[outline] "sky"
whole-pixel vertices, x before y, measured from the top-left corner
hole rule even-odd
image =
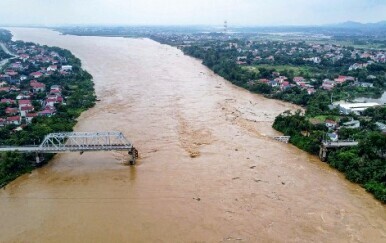
[[[318,25],[344,22],[349,20],[363,22],[374,22],[386,20],[386,0],[0,0],[0,25],[39,25],[46,26],[69,25],[201,25],[222,25],[226,19],[231,27],[243,25],[254,26],[299,25]]]

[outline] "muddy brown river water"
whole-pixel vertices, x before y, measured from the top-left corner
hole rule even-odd
[[[126,154],[117,152],[57,155],[49,165],[19,178],[0,191],[0,242],[386,242],[386,208],[360,187],[349,182],[341,175],[316,158],[289,145],[274,141],[271,137],[278,134],[271,128],[274,117],[284,111],[297,108],[279,101],[269,100],[236,87],[214,74],[195,59],[185,56],[178,49],[145,39],[63,36],[49,29],[11,29],[15,39],[62,47],[68,49],[81,59],[84,67],[94,76],[96,92],[100,101],[95,107],[82,114],[76,127],[77,131],[121,130],[138,148],[141,158],[135,167],[125,166]]]

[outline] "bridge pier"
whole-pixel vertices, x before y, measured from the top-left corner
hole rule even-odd
[[[320,146],[319,157],[321,161],[326,162],[327,160],[328,149],[326,147],[322,146]]]
[[[128,153],[129,155],[129,164],[131,165],[135,165],[136,163],[136,159],[138,159],[138,153],[137,148],[136,150],[133,146],[129,151]]]
[[[44,161],[44,158],[42,154],[38,153],[36,153],[36,164],[39,165]]]

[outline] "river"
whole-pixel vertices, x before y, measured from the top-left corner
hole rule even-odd
[[[60,35],[52,30],[12,28],[14,39],[35,42],[68,49],[81,59],[84,67],[94,76],[96,92],[101,101],[93,108],[82,114],[75,129],[79,131],[120,130],[133,142],[140,153],[141,158],[135,167],[125,166],[126,154],[117,152],[58,155],[46,166],[19,178],[0,191],[0,242],[313,242],[386,242],[386,208],[362,188],[347,181],[342,175],[312,156],[290,145],[274,141],[271,137],[278,134],[271,128],[274,117],[284,111],[296,107],[279,101],[266,99],[232,85],[203,66],[200,61],[184,55],[180,50],[145,39],[133,39]]]

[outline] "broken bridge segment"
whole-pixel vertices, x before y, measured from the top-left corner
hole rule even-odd
[[[334,149],[345,147],[350,147],[357,146],[359,143],[357,141],[351,140],[340,140],[338,141],[322,141],[322,143],[320,147],[319,155],[319,159],[320,157],[321,161],[326,162],[329,150]]]
[[[289,136],[278,136],[273,138],[276,140],[284,143],[288,143],[291,137]]]

